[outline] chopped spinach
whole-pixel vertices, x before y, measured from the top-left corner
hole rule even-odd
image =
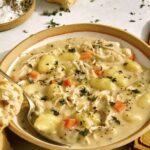
[[[67,52],[75,53],[76,51],[76,49],[75,48],[71,48],[67,50],[69,51]]]
[[[56,61],[54,65],[58,66],[56,65],[58,65],[58,61]]]
[[[141,3],[140,8],[142,8],[146,5],[144,4],[142,4]]]
[[[97,98],[95,95],[94,96],[90,96],[89,95],[88,100],[92,102],[96,100]]]
[[[60,101],[59,99],[59,103],[62,105],[66,104],[66,103],[65,99],[61,99]]]
[[[113,102],[109,102],[112,107],[115,103]]]
[[[89,131],[86,127],[83,131],[78,130],[78,131],[81,136],[85,136],[84,137],[88,135]]]
[[[126,62],[122,64],[124,65],[125,66],[129,63]]]
[[[128,21],[130,22],[136,22],[136,21],[131,19],[131,20]]]
[[[120,125],[120,121],[116,118],[118,117],[112,116],[112,120],[117,124]]]
[[[85,73],[77,69],[75,70],[75,74],[79,75],[80,74],[85,74]]]
[[[57,82],[59,84],[57,85],[62,85],[63,83],[63,81],[61,80]]]
[[[60,113],[57,111],[53,109],[51,110],[55,116],[58,116]]]
[[[131,92],[136,94],[141,93],[138,89],[137,89],[135,89],[130,91],[133,91]]]
[[[32,84],[35,82],[33,80],[29,78],[28,81],[31,85]]]
[[[47,28],[51,28],[55,27],[59,25],[60,24],[53,21],[55,20],[51,19],[47,24]]]
[[[109,78],[112,82],[116,82],[117,81],[115,77],[114,79],[112,76],[107,76],[107,78]]]
[[[83,87],[80,91],[80,96],[89,96],[90,95],[88,90],[84,87],[84,89]]]
[[[99,19],[97,19],[94,21],[95,23],[99,22]]]
[[[28,64],[29,69],[30,68],[32,68],[34,67],[30,64]]]
[[[24,33],[29,33],[25,30],[23,30]]]
[[[47,101],[48,100],[48,96],[45,96],[41,97],[41,100]]]

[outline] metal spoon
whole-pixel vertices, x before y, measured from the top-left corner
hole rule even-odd
[[[50,138],[44,135],[34,128],[33,124],[31,120],[32,120],[32,115],[34,111],[35,107],[35,106],[30,97],[22,88],[24,96],[28,102],[29,108],[28,115],[27,113],[27,118],[28,122],[33,129],[40,135],[45,138],[49,141],[61,146],[69,146],[71,145],[60,142],[53,140],[55,139],[50,139]],[[19,85],[9,77],[5,72],[0,69],[0,74],[4,77],[9,81],[13,83]]]

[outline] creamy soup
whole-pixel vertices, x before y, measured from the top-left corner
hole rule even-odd
[[[108,145],[109,144],[122,139],[139,130],[150,117],[150,70],[140,65],[136,60],[135,54],[128,48],[122,47],[119,42],[106,41],[102,39],[84,38],[70,38],[70,39],[54,42],[35,49],[28,53],[22,55],[12,70],[11,74],[14,78],[24,89],[31,97],[36,107],[35,112],[36,117],[33,122],[35,128],[44,135],[51,138],[68,143],[75,147],[87,147]]]

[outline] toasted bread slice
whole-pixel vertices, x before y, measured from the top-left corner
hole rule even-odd
[[[66,9],[70,8],[74,3],[76,0],[47,0],[48,2],[57,3],[61,5],[62,5],[63,8]]]

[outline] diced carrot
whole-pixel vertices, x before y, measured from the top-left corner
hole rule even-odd
[[[68,118],[64,120],[64,127],[67,128],[71,128],[78,125],[78,121],[76,119]]]
[[[67,79],[63,81],[63,85],[66,87],[70,86],[68,87],[70,87],[71,85],[71,81],[68,79]]]
[[[96,68],[98,69],[95,69],[95,72],[97,76],[102,76],[103,72],[100,68]]]
[[[125,107],[126,106],[125,103],[121,102],[122,101],[117,100],[113,106],[114,109],[118,112],[124,111],[123,110]]]
[[[134,53],[132,53],[132,55],[128,58],[134,61],[136,57]]]
[[[90,60],[93,56],[92,52],[88,51],[84,52],[82,52],[80,56],[80,59],[83,60]]]
[[[32,70],[29,74],[30,77],[34,80],[36,80],[39,75],[39,72],[38,72],[34,70]]]
[[[12,75],[11,78],[13,81],[16,81],[16,76],[14,75]]]

